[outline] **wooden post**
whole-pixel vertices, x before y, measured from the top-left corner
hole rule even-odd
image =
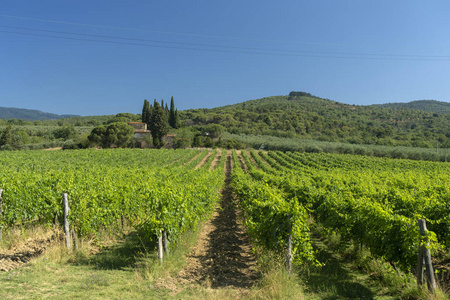
[[[74,248],[76,250],[78,250],[77,236],[76,235],[74,228],[72,228],[71,232],[73,240]]]
[[[419,258],[418,262],[420,266],[420,256],[422,255],[426,271],[428,289],[433,292],[436,288],[436,283],[434,274],[434,270],[432,264],[428,238],[426,236],[427,229],[426,227],[426,223],[425,219],[419,219],[418,223],[421,235],[425,237],[424,240],[424,244],[420,245]],[[420,271],[418,267],[418,284],[419,282],[420,272],[424,273],[423,272],[423,264]],[[423,274],[422,276],[422,283],[423,281]]]
[[[64,193],[63,196],[64,214],[64,229],[66,237],[65,239],[66,243],[66,246],[69,250],[71,247],[71,242],[70,229],[68,217],[69,211],[69,207],[67,193]]]
[[[418,250],[417,271],[416,269],[417,284],[419,285],[419,286],[424,284],[424,257],[422,249],[422,245],[420,243]]]
[[[3,214],[2,208],[3,202],[2,195],[3,189],[0,189],[0,218],[2,218],[2,212]],[[2,239],[2,232],[3,228],[0,227],[0,242]]]
[[[445,146],[445,162],[447,162],[447,143]]]
[[[162,236],[162,232],[160,229],[160,233],[158,237],[158,257],[161,264],[163,263],[163,247]]]
[[[164,230],[162,231],[163,235],[163,245],[164,251],[166,255],[169,255],[169,251],[168,244],[167,234],[166,230]]]
[[[292,268],[292,225],[289,220],[288,231],[288,240],[286,260],[286,265],[289,276],[291,276]]]

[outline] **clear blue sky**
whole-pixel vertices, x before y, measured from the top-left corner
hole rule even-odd
[[[286,95],[291,91],[302,91],[341,102],[360,105],[428,99],[450,101],[450,1],[384,0],[371,1],[327,0],[302,1],[206,0],[177,1],[97,0],[58,1],[40,0],[2,0],[0,7],[0,106],[27,108],[62,114],[97,115],[125,112],[140,113],[144,99],[169,101],[173,95],[178,109],[199,108],[210,108],[273,95]]]

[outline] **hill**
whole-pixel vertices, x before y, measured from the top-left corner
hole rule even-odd
[[[19,108],[14,108],[0,107],[0,119],[18,119],[34,121],[37,120],[51,120],[73,117],[76,115],[59,115],[50,113],[46,113],[38,110],[25,109]]]
[[[428,112],[437,113],[450,113],[450,103],[446,102],[439,101],[433,100],[416,100],[418,101],[413,101],[406,103],[389,103],[378,105],[373,105],[375,106],[389,108],[406,108],[420,110]]]
[[[218,137],[220,132],[227,132],[233,135],[259,135],[344,143],[389,146],[423,147],[428,148],[436,147],[436,140],[441,146],[445,146],[450,135],[450,104],[431,100],[415,101],[408,103],[390,103],[383,105],[375,105],[363,106],[346,104],[318,97],[305,92],[292,92],[288,95],[274,96],[211,109],[192,109],[179,112],[180,121],[185,127],[180,134],[180,138],[198,142],[198,146],[213,136]],[[17,129],[26,129],[29,136],[33,136],[32,140],[52,139],[53,131],[62,126],[75,126],[78,130],[83,126],[87,126],[83,132],[98,125],[116,121],[140,121],[142,116],[131,114],[119,114],[114,116],[71,117],[45,113],[35,110],[0,108],[0,118],[16,118],[16,120],[0,120],[0,129],[9,124],[23,126]],[[36,125],[49,127],[45,132]],[[29,120],[43,120],[38,122]],[[17,120],[20,118],[28,121]]]
[[[333,142],[342,142],[356,144],[370,144],[396,146],[431,147],[435,146],[437,140],[444,144],[450,136],[450,114],[440,114],[428,111],[401,107],[366,106],[350,105],[314,96],[304,92],[292,92],[288,95],[268,97],[212,109],[196,109],[184,111],[180,113],[181,120],[187,125],[202,126],[213,124],[222,125],[226,131],[235,134],[247,134],[268,135],[282,137],[294,137]]]

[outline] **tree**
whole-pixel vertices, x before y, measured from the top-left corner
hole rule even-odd
[[[52,132],[53,136],[57,139],[61,139],[65,140],[76,139],[78,135],[78,134],[74,126],[66,126],[56,129]]]
[[[149,124],[150,120],[150,118],[151,114],[149,101],[145,99],[142,111],[142,122]]]
[[[93,129],[88,137],[88,139],[92,144],[96,145],[100,145],[104,148],[113,147],[113,146],[120,147],[126,147],[129,143],[133,137],[134,133],[134,128],[126,123],[122,122],[118,122],[107,125],[102,125],[98,126]]]
[[[163,141],[163,137],[167,134],[169,130],[169,126],[166,112],[165,112],[163,107],[159,105],[159,103],[155,101],[155,102],[150,120],[149,128],[151,132],[153,140],[153,144],[156,148],[160,148],[164,145]]]
[[[0,146],[11,145],[12,141],[12,127],[13,126],[9,125],[3,130],[3,132],[0,139]]]
[[[179,122],[178,113],[176,109],[175,108],[173,97],[171,99],[169,115],[169,125],[173,128],[179,128]]]

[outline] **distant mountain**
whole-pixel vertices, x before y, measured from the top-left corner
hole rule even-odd
[[[47,120],[67,118],[71,117],[75,117],[77,115],[62,115],[47,113],[37,110],[26,109],[18,108],[14,108],[0,107],[0,119],[19,119],[32,121],[37,120]]]
[[[433,100],[416,100],[418,101],[413,101],[406,103],[390,103],[375,105],[374,106],[389,108],[407,108],[420,110],[433,113],[446,113],[446,114],[450,113],[450,103],[446,102],[439,101]]]

